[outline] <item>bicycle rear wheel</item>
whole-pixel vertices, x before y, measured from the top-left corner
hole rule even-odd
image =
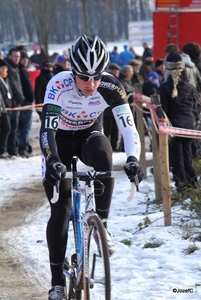
[[[97,214],[93,214],[95,215],[90,216],[88,220],[89,229],[88,242],[88,258],[85,257],[88,261],[84,263],[88,264],[88,268],[89,270],[87,278],[84,278],[85,271],[83,266],[83,274],[84,300],[111,300],[111,284],[110,269],[110,265],[108,249],[106,236],[105,231],[103,224]],[[101,252],[101,256],[97,251],[97,246],[93,237],[94,229],[98,235],[100,246]]]

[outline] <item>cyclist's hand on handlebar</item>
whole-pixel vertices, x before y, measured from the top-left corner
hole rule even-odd
[[[125,165],[124,168],[126,174],[130,180],[130,181],[135,183],[135,178],[136,174],[138,178],[138,182],[141,182],[144,176],[144,172],[142,168],[139,163],[138,159],[133,156],[129,156]]]
[[[50,185],[55,185],[58,180],[66,178],[65,177],[66,171],[66,166],[63,164],[61,162],[58,156],[57,156],[52,155],[47,158],[47,167],[45,175],[45,177],[47,181]]]

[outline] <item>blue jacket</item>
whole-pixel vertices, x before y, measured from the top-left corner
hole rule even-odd
[[[124,67],[122,66],[128,65],[128,63],[130,60],[135,58],[134,54],[126,48],[128,48],[128,46],[126,45],[124,45],[124,51],[121,52],[119,56],[119,63],[120,67]]]

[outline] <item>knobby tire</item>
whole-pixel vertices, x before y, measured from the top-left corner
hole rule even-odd
[[[82,289],[78,290],[76,288],[75,284],[74,284],[66,278],[66,299],[64,300],[70,300],[74,299],[78,300],[82,300],[83,291]],[[74,223],[74,219],[72,218],[69,223],[70,223],[71,231],[71,233],[68,229],[68,238],[67,251],[68,255],[67,256],[70,260],[72,252],[70,255],[69,253],[69,247],[75,254],[75,236]],[[71,296],[69,294],[72,287],[75,291],[76,298],[69,297]],[[77,273],[75,269],[76,278],[77,277]]]
[[[93,215],[89,217],[88,222],[89,227],[88,244],[88,251],[89,267],[89,271],[88,278],[90,278],[91,268],[92,268],[92,262],[90,258],[91,251],[94,252],[94,248],[93,248],[92,244],[94,244],[93,232],[95,227],[98,234],[101,248],[101,256],[100,260],[102,264],[104,276],[105,276],[104,281],[104,285],[99,283],[94,283],[94,287],[90,286],[90,279],[87,282],[87,279],[83,278],[84,294],[84,300],[95,300],[93,299],[99,300],[97,299],[104,300],[111,300],[111,284],[110,267],[110,263],[108,249],[107,241],[105,231],[105,229],[101,220],[98,216],[97,214],[93,214]],[[95,291],[98,284],[100,287],[100,293],[99,291],[97,295],[94,295],[94,289]],[[96,269],[96,265],[95,268],[94,274],[95,276],[100,272]],[[83,277],[84,275],[84,270],[83,272]]]

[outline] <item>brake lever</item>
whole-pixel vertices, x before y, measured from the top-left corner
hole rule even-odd
[[[51,199],[51,203],[55,204],[58,200],[59,199],[60,187],[61,179],[59,179],[58,181],[57,179],[54,187],[53,190],[53,198]],[[58,173],[59,177],[61,178],[61,171],[59,168]]]
[[[127,199],[127,201],[131,201],[134,200],[136,193],[136,191],[139,191],[139,180],[137,175],[135,175],[132,179],[133,181],[131,183],[131,187],[130,194]]]

